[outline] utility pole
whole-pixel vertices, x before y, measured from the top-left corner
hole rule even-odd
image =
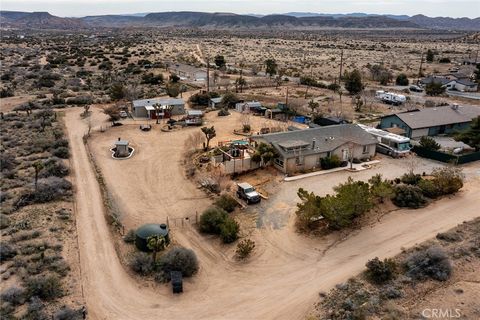
[[[418,75],[417,84],[417,86],[420,81],[420,78],[422,73],[423,61],[423,57],[424,53],[422,50],[420,65]]]
[[[342,48],[341,53],[340,67],[339,76],[339,84],[341,83],[343,67],[343,52],[344,52]]]
[[[209,71],[210,67],[209,60],[209,55],[207,55],[207,94],[211,93],[210,92],[210,83],[209,79],[210,81]]]

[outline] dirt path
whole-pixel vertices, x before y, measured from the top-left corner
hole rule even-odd
[[[77,222],[84,290],[90,319],[299,319],[305,316],[317,299],[319,291],[326,290],[362,270],[367,259],[394,255],[404,248],[434,236],[437,232],[448,229],[461,222],[478,216],[478,200],[480,196],[480,182],[478,177],[470,181],[465,190],[452,199],[443,199],[425,209],[415,210],[399,210],[371,228],[367,228],[323,253],[327,240],[307,239],[293,232],[293,218],[289,220],[287,227],[276,230],[267,227],[256,231],[254,237],[259,247],[252,260],[247,264],[234,263],[231,259],[231,250],[201,236],[193,229],[187,228],[175,231],[176,240],[185,246],[193,248],[199,257],[201,268],[198,275],[185,283],[185,293],[174,297],[169,286],[142,286],[134,281],[119,262],[108,227],[105,222],[100,191],[82,141],[87,125],[79,119],[80,109],[71,109],[66,112],[65,120],[72,151],[73,165],[76,181]],[[122,185],[133,184],[137,191],[128,188],[117,189],[118,196],[127,198],[131,204],[126,209],[126,215],[134,214],[143,202],[145,207],[155,204],[154,194],[143,194],[149,186],[143,186],[131,175]],[[152,176],[170,180],[164,181],[156,180],[151,183],[175,187],[179,194],[190,192],[188,184],[183,191],[168,183],[184,183],[174,161],[166,170],[171,172]],[[93,117],[94,126],[98,125],[104,116],[95,111]],[[155,210],[163,212],[164,203],[159,203]],[[174,148],[162,150],[176,154],[178,150]],[[147,156],[139,153],[138,158],[150,161]],[[184,206],[196,206],[194,200]],[[141,221],[141,215],[130,218]],[[106,174],[108,184],[112,174]],[[147,166],[155,163],[147,161]],[[139,176],[148,174],[147,170]],[[173,205],[165,202],[166,207]]]

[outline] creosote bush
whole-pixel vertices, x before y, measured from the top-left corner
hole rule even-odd
[[[238,237],[238,233],[240,228],[238,224],[234,219],[230,217],[226,211],[220,208],[216,207],[211,207],[202,214],[200,218],[200,231],[205,233],[214,234],[218,234],[221,238],[224,243],[230,243],[235,241]]]
[[[229,213],[234,211],[238,204],[236,200],[231,196],[228,194],[222,194],[214,203],[216,206],[224,210]]]
[[[227,218],[224,222],[220,227],[220,237],[224,243],[231,243],[238,239],[238,234],[240,227],[238,223],[232,218],[231,217],[227,217]]]
[[[184,277],[190,277],[197,272],[199,267],[197,258],[193,250],[181,247],[174,247],[163,255],[160,258],[157,264],[159,270],[164,273],[166,278],[169,279],[171,271],[180,271]]]
[[[406,274],[413,279],[418,280],[424,280],[428,278],[440,281],[446,281],[450,276],[452,272],[452,265],[448,256],[440,247],[433,246],[426,249],[412,253],[405,261]]]
[[[154,270],[154,265],[151,256],[145,253],[141,252],[136,252],[132,257],[129,262],[129,266],[134,272],[144,276],[152,274]]]
[[[422,191],[419,187],[411,185],[396,185],[395,188],[395,195],[392,200],[394,204],[400,207],[417,208],[424,206],[426,204],[426,200],[422,193]]]
[[[43,300],[48,301],[60,297],[63,293],[62,285],[60,280],[57,275],[53,274],[46,274],[30,277],[25,280],[25,284],[28,297],[37,296]]]
[[[377,257],[368,261],[366,265],[367,269],[366,274],[368,279],[373,282],[379,284],[389,281],[395,277],[396,269],[396,263],[391,259],[385,259],[382,261]]]

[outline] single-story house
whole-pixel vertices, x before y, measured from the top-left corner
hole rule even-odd
[[[207,77],[207,71],[201,68],[197,68],[197,67],[186,64],[178,63],[170,63],[169,66],[169,70],[174,73],[178,76],[183,80],[198,81],[205,81]]]
[[[451,75],[437,76],[431,76],[424,78],[420,81],[422,86],[425,86],[431,83],[439,83],[443,86],[448,90],[454,90],[472,92],[477,91],[478,87],[478,84],[473,82],[468,79],[468,77]]]
[[[473,119],[480,115],[480,107],[468,106],[462,106],[455,105],[449,106],[420,109],[383,116],[380,122],[380,128],[388,131],[392,128],[399,127],[405,131],[405,136],[412,138],[419,138],[423,136],[434,136],[440,134],[447,134],[463,130],[469,127]]]
[[[278,156],[274,161],[274,166],[281,171],[288,174],[319,168],[320,168],[321,159],[327,157],[334,155],[338,156],[341,160],[347,161],[351,158],[363,159],[372,158],[375,154],[377,140],[370,134],[355,124],[344,124],[338,125],[275,133],[253,136],[251,139],[258,143],[264,142],[272,145],[277,152]]]
[[[236,104],[235,107],[236,111],[241,112],[239,113],[247,112],[245,113],[256,112],[257,110],[261,110],[265,109],[260,102],[256,101],[251,101],[249,102],[241,102]]]
[[[178,115],[185,114],[185,104],[183,99],[171,98],[156,98],[150,99],[136,100],[132,102],[132,112],[135,117],[155,119],[157,118],[167,118],[173,115]],[[158,107],[158,110],[155,108]]]
[[[218,97],[216,98],[210,98],[210,102],[209,106],[213,108],[219,108],[221,104],[221,102],[223,97]]]

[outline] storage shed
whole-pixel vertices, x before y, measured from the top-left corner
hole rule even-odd
[[[148,238],[155,236],[164,236],[167,246],[170,242],[168,225],[164,224],[145,224],[136,230],[135,235],[136,235],[135,240],[135,244],[137,248],[141,251],[146,252],[151,252],[147,245]]]

